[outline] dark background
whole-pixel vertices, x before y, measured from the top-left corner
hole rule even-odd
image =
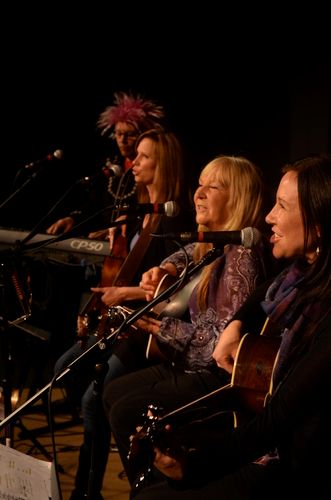
[[[208,160],[218,154],[244,154],[261,166],[271,187],[277,185],[279,170],[283,163],[307,154],[330,151],[330,40],[326,12],[320,9],[295,12],[291,18],[286,10],[255,11],[235,4],[228,11],[220,4],[206,2],[198,7],[187,7],[168,2],[154,7],[141,4],[109,4],[107,8],[75,7],[69,12],[59,3],[49,4],[47,12],[40,7],[15,7],[2,18],[5,31],[2,50],[2,131],[1,202],[13,194],[15,179],[27,163],[44,157],[57,149],[64,150],[64,161],[46,164],[38,178],[21,194],[0,210],[0,218],[9,225],[11,211],[16,210],[15,224],[28,220],[41,218],[69,187],[81,177],[99,169],[110,148],[110,141],[100,136],[96,124],[99,113],[112,103],[113,92],[119,90],[136,91],[164,105],[171,128],[178,133],[191,155],[193,179]]]
[[[193,184],[204,164],[218,154],[243,154],[261,166],[270,189],[277,187],[280,168],[284,163],[312,153],[331,152],[330,71],[330,51],[329,16],[319,5],[289,9],[272,3],[254,10],[252,6],[234,3],[229,7],[214,1],[196,5],[168,2],[148,5],[108,2],[106,7],[56,2],[35,6],[31,4],[1,7],[1,149],[0,226],[26,228],[36,225],[61,198],[81,177],[100,171],[112,143],[101,136],[95,127],[98,116],[112,101],[114,91],[135,91],[164,105],[170,127],[180,136],[192,159],[190,174]],[[53,360],[73,342],[78,299],[83,275],[77,268],[37,259],[35,277],[40,283],[34,296],[34,310],[29,323],[50,333],[50,343],[22,331],[16,332],[22,339],[23,359],[30,366],[40,366],[40,359],[46,360],[51,350]],[[47,162],[35,178],[30,181],[23,166],[61,148],[65,154],[62,161]],[[17,194],[13,194],[26,180],[28,185]],[[55,220],[51,216],[45,226]]]

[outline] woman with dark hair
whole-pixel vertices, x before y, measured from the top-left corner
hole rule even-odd
[[[259,332],[266,319],[281,330],[280,345],[273,372],[271,394],[262,410],[246,422],[231,430],[204,424],[198,425],[198,432],[188,425],[176,436],[175,422],[164,430],[167,436],[176,441],[176,447],[155,444],[154,466],[162,473],[153,485],[148,485],[134,496],[135,500],[171,499],[277,499],[281,497],[325,500],[331,496],[330,464],[329,453],[331,442],[330,418],[331,362],[331,219],[331,156],[322,155],[303,159],[286,166],[278,188],[275,205],[265,219],[273,232],[271,239],[274,257],[291,261],[287,267],[267,286],[257,289],[239,311],[220,337],[213,355],[218,367],[231,372],[236,369],[235,360],[240,340],[245,332]]]

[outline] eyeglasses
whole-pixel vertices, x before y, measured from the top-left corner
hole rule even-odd
[[[119,131],[115,130],[114,132],[114,136],[117,138],[121,138],[123,137],[125,138],[134,140],[135,139],[139,136],[138,135],[136,132],[132,131],[122,132],[124,131]]]

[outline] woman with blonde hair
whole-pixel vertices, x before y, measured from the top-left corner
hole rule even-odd
[[[135,479],[128,465],[127,456],[130,445],[130,439],[141,416],[151,402],[161,407],[167,412],[201,396],[227,383],[229,378],[225,371],[216,370],[212,354],[218,340],[228,322],[254,289],[267,278],[266,263],[268,248],[263,242],[254,241],[250,249],[241,244],[225,245],[219,256],[203,269],[198,283],[194,287],[189,300],[190,323],[167,315],[160,320],[144,317],[137,321],[138,326],[154,336],[162,353],[166,356],[168,361],[121,377],[105,386],[103,398],[106,412],[129,480],[133,483]],[[263,219],[264,189],[260,170],[245,157],[219,156],[206,165],[200,174],[199,185],[194,194],[196,220],[201,236],[207,231],[232,231],[241,230],[247,226],[262,229]],[[185,252],[180,250],[164,260],[159,267],[153,267],[143,275],[140,285],[145,291],[147,300],[151,299],[161,278],[167,273],[177,277],[182,273],[188,260],[196,264],[214,245],[203,241],[186,245]]]
[[[272,373],[272,392],[266,400],[260,412],[254,413],[248,421],[229,432],[218,423],[212,428],[209,422],[200,422],[194,431],[187,420],[181,422],[181,436],[175,436],[168,427],[163,436],[162,446],[155,442],[151,445],[153,457],[149,466],[156,466],[160,482],[145,486],[134,498],[138,500],[187,499],[248,500],[290,498],[325,500],[331,497],[330,459],[327,453],[331,442],[330,413],[331,361],[331,225],[330,221],[331,199],[331,155],[321,154],[300,159],[283,167],[274,205],[266,217],[266,223],[270,225],[272,252],[275,259],[284,259],[286,266],[274,279],[258,288],[249,298],[222,334],[213,355],[219,369],[234,372],[237,349],[241,349],[243,336],[248,331],[256,341],[262,340],[258,333],[267,320],[277,327],[279,343]]]

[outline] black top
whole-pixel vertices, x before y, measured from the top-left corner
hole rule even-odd
[[[323,492],[328,484],[331,490],[329,470],[330,462],[328,451],[331,445],[331,401],[329,396],[331,389],[331,312],[328,312],[317,325],[312,342],[295,360],[290,370],[276,389],[262,412],[243,425],[231,430],[204,428],[203,432],[194,434],[201,441],[197,443],[196,450],[189,455],[189,465],[185,482],[204,481],[213,477],[220,477],[228,472],[257,459],[275,449],[279,452],[281,469],[302,492],[314,492],[314,498],[318,498],[318,487]],[[265,284],[257,290],[237,314],[236,318],[242,320],[251,333],[258,333],[266,317],[259,303],[264,297]]]

